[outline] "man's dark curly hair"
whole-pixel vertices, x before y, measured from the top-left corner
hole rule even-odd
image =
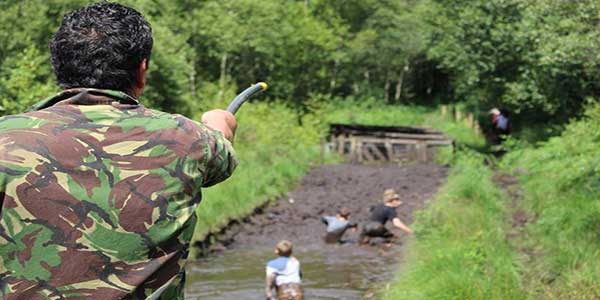
[[[153,43],[151,26],[137,10],[115,3],[101,2],[76,10],[65,15],[60,28],[55,34],[49,44],[53,68],[59,84],[62,88],[84,87],[117,90],[130,93],[135,85],[137,77],[137,70],[143,59],[149,60]]]

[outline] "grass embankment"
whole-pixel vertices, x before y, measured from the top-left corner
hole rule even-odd
[[[530,221],[526,229],[527,236],[521,241],[526,251],[522,253],[527,263],[523,269],[523,283],[528,292],[527,299],[598,299],[600,295],[600,106],[596,105],[588,109],[585,119],[571,123],[561,135],[537,146],[513,151],[504,158],[504,168],[513,171],[520,180],[524,193],[522,208],[528,213]]]
[[[204,199],[197,212],[199,219],[193,240],[203,240],[208,233],[218,231],[231,221],[248,215],[257,207],[290,190],[309,169],[317,165],[320,159],[319,138],[325,135],[328,124],[336,122],[375,125],[420,125],[429,124],[440,129],[470,132],[463,134],[465,140],[474,139],[475,134],[473,130],[465,130],[465,123],[455,123],[449,119],[438,116],[438,112],[428,108],[391,105],[386,105],[372,101],[346,101],[336,100],[313,108],[308,114],[302,117],[302,126],[298,121],[298,115],[292,110],[276,103],[246,103],[237,115],[239,124],[235,146],[239,159],[239,166],[233,176],[222,184],[204,190]],[[335,161],[336,157],[326,156],[326,161]],[[225,104],[215,104],[214,107],[223,107]]]
[[[405,264],[391,288],[381,293],[384,299],[599,299],[600,289],[600,105],[591,106],[582,120],[572,122],[561,135],[534,146],[514,141],[510,143],[512,148],[501,162],[501,168],[518,177],[522,190],[522,197],[517,201],[518,207],[510,207],[505,195],[491,181],[492,172],[484,166],[482,157],[460,154],[447,184],[434,202],[416,217],[415,226],[418,235],[410,243]],[[525,212],[527,219],[525,226],[507,242],[507,232],[515,233],[510,227],[511,212]]]
[[[505,194],[496,187],[492,181],[493,172],[482,164],[482,156],[460,152],[446,184],[437,197],[427,208],[416,215],[414,226],[417,237],[410,242],[406,259],[398,278],[391,288],[383,292],[383,299],[516,299],[521,299],[523,294],[520,288],[515,256],[506,240],[506,232],[509,227],[506,205],[508,200]]]

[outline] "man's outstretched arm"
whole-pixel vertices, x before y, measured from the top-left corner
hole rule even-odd
[[[393,219],[392,222],[394,226],[404,231],[409,234],[413,234],[413,231],[398,218],[397,217]]]

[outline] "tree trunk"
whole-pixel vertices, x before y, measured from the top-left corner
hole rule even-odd
[[[337,76],[337,74],[338,60],[334,60],[333,69],[331,75],[329,86],[329,93],[332,94],[336,86],[337,82],[336,78]]]
[[[354,94],[355,96],[359,94],[360,92],[360,88],[358,83],[354,82],[352,85]]]
[[[220,71],[219,90],[218,97],[221,102],[224,98],[224,95],[227,78],[227,60],[228,56],[227,53],[224,53],[221,58]]]
[[[394,98],[395,102],[398,102],[400,99],[402,94],[403,84],[405,74],[409,69],[409,64],[407,63],[401,72],[396,85],[396,89]]]
[[[190,90],[191,94],[194,99],[197,95],[196,86],[196,73],[195,62],[192,62],[192,69],[190,73],[189,72]]]
[[[387,72],[386,71],[385,82],[384,90],[385,98],[385,102],[388,103],[389,103],[389,96],[390,84],[390,80]]]

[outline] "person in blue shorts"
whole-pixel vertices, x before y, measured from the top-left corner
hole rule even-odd
[[[268,300],[272,299],[272,291],[274,287],[277,292],[277,300],[304,300],[303,291],[301,287],[301,278],[300,263],[296,258],[292,256],[292,243],[286,240],[282,240],[275,246],[275,254],[279,257],[268,262],[266,266],[266,299]]]

